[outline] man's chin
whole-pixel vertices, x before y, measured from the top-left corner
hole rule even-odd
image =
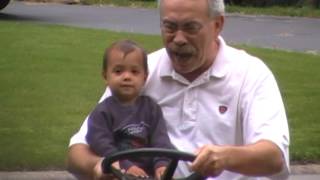
[[[192,65],[187,62],[178,62],[180,63],[175,63],[174,67],[176,71],[182,74],[183,72],[183,74],[190,73],[193,69]]]
[[[188,75],[186,74],[192,73],[193,69],[194,68],[186,67],[178,67],[174,69],[176,70],[175,71],[180,74],[183,75]]]

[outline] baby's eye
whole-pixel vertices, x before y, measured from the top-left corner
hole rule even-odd
[[[132,70],[131,73],[136,75],[137,74],[141,73],[140,72],[139,70]]]
[[[121,74],[122,72],[122,70],[118,68],[117,68],[113,70],[113,73],[117,74]]]

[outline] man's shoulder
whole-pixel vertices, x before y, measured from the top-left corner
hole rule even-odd
[[[240,77],[244,77],[242,78],[247,82],[255,82],[259,81],[264,78],[272,76],[273,74],[269,67],[268,66],[265,61],[256,56],[251,54],[245,50],[236,48],[229,46],[225,53],[226,54],[224,62],[225,61],[227,65],[229,74],[232,75],[232,76],[235,81],[239,81]]]
[[[226,61],[231,64],[233,64],[238,70],[241,66],[242,67],[246,69],[249,68],[249,69],[254,68],[265,68],[265,64],[263,60],[256,56],[252,54],[251,54],[244,49],[237,48],[230,46],[226,46],[224,50],[224,52],[223,56],[225,60]]]
[[[235,62],[244,61],[248,61],[252,59],[256,59],[258,58],[249,53],[245,50],[238,47],[231,46],[225,42],[223,38],[221,37],[219,37],[219,41],[220,45],[219,53],[218,54],[221,58],[229,60],[233,60]]]

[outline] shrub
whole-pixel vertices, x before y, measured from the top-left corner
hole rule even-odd
[[[320,7],[320,0],[225,0],[225,3],[228,4],[238,5],[245,6],[254,6],[259,7],[276,6],[312,6],[318,8]]]

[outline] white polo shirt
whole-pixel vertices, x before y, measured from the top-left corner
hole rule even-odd
[[[288,151],[289,141],[289,134],[286,115],[280,92],[275,79],[271,72],[261,60],[248,54],[244,51],[238,50],[226,45],[223,39],[219,38],[220,47],[216,58],[211,68],[206,71],[194,81],[190,82],[174,71],[165,48],[148,55],[149,71],[149,75],[143,93],[153,98],[162,108],[167,124],[169,137],[177,149],[184,151],[193,152],[198,148],[206,144],[225,145],[242,145],[254,143],[262,139],[269,140],[277,144],[283,153],[286,164],[283,172],[278,176],[274,176],[273,179],[285,179],[288,177],[289,161],[289,155]],[[87,129],[85,121],[79,132],[72,137],[70,141],[70,145],[77,143],[86,143],[85,136]],[[222,180],[242,179],[258,179],[260,178],[247,177],[234,173],[225,170],[220,176],[214,179]],[[186,163],[180,163],[176,173],[183,176],[188,174],[188,168]],[[103,99],[111,94],[108,88],[102,98]]]

